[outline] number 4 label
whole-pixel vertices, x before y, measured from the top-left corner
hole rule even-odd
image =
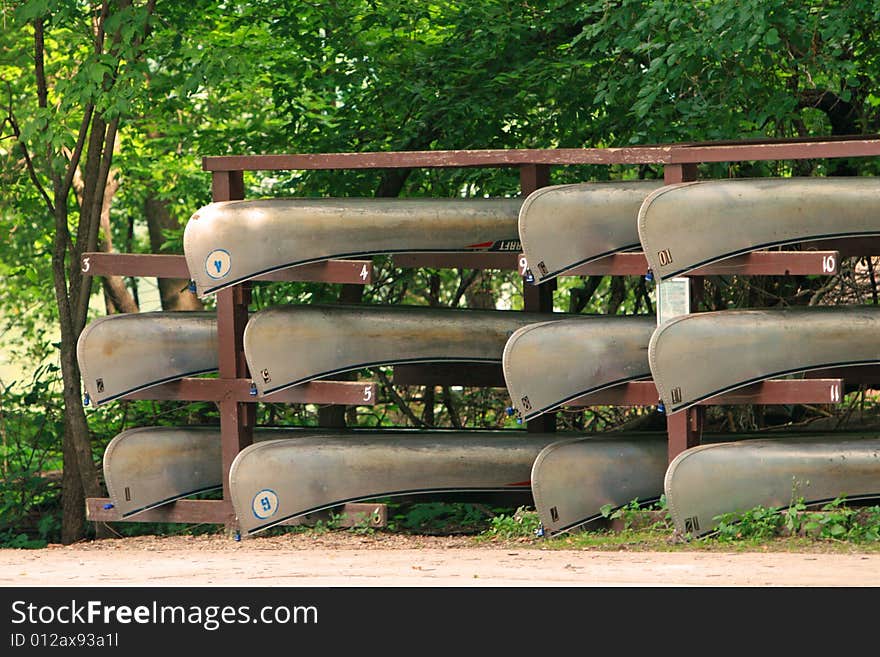
[[[361,270],[359,276],[361,280],[366,281],[369,275],[369,271],[367,265],[363,265]]]

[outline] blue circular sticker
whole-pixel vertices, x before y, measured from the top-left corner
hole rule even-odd
[[[263,489],[254,496],[252,504],[252,509],[255,516],[259,519],[265,519],[270,517],[275,514],[278,509],[278,498],[275,492],[270,489]]]
[[[207,257],[205,263],[206,272],[211,279],[220,279],[224,277],[230,272],[231,266],[231,255],[224,249],[214,249]]]

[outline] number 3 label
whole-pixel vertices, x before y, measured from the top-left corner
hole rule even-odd
[[[90,269],[90,257],[84,257],[82,261],[81,271],[85,273],[89,271]]]

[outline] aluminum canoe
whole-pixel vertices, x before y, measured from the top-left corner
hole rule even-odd
[[[467,362],[500,363],[506,341],[517,328],[547,318],[546,314],[513,311],[437,308],[413,306],[345,305],[288,305],[265,309],[251,316],[244,331],[244,349],[248,365],[260,394],[264,395],[314,379],[337,373],[382,365],[452,361]]]
[[[532,491],[539,519],[546,533],[551,535],[586,527],[589,523],[603,518],[602,508],[618,509],[636,500],[641,504],[658,500],[663,492],[664,475],[668,464],[667,437],[665,433],[647,432],[643,435],[604,433],[593,436],[561,440],[544,448],[535,460],[531,473]]]
[[[617,181],[613,182],[595,182],[559,185],[540,188],[526,198],[520,210],[518,223],[519,235],[529,267],[537,284],[549,280],[578,265],[590,262],[614,253],[640,248],[637,220],[639,209],[648,194],[662,186],[662,181]]]
[[[218,350],[215,314],[197,311],[182,312],[153,312],[110,315],[98,318],[89,323],[80,334],[77,345],[77,356],[85,390],[91,403],[98,405],[142,389],[176,379],[215,371],[218,367]]]
[[[187,222],[184,233],[184,251],[190,274],[196,285],[197,294],[203,297],[220,289],[265,273],[296,265],[328,259],[405,252],[465,252],[495,250],[520,251],[517,222],[522,199],[460,199],[423,198],[405,199],[356,198],[273,198],[212,203],[199,209]]]
[[[516,330],[506,343],[503,354],[503,371],[507,387],[514,407],[523,418],[530,419],[558,407],[575,398],[622,383],[650,377],[648,358],[648,343],[657,323],[653,315],[610,316],[587,315],[575,318],[531,324]]]
[[[742,513],[759,506],[769,509],[785,509],[802,498],[808,506],[832,501],[841,496],[853,501],[880,497],[880,435],[827,434],[820,436],[804,436],[730,442],[699,446],[683,451],[669,464],[664,483],[667,505],[678,533],[698,536],[713,532],[719,525],[718,516]]]
[[[683,410],[713,396],[764,380],[812,370],[834,367],[880,364],[878,340],[880,333],[880,306],[836,306],[774,309],[730,310],[689,314],[670,319],[656,329],[649,343],[649,363],[655,385],[668,413]]]
[[[559,438],[554,434],[531,434],[524,432],[428,432],[404,435],[396,434],[353,435],[304,437],[295,441],[274,440],[248,446],[237,455],[230,469],[230,493],[241,530],[249,534],[263,530],[291,518],[360,500],[434,493],[492,493],[530,490],[530,474],[533,462],[543,448]]]
[[[702,266],[754,250],[814,240],[880,235],[880,177],[856,177],[736,179],[692,182],[665,186],[647,197],[638,213],[639,238],[653,274],[660,280],[680,275]]]
[[[218,427],[188,426],[171,427],[141,427],[124,431],[113,438],[105,449],[103,460],[104,477],[113,506],[125,517],[186,497],[222,487],[222,461],[220,431]],[[254,440],[285,439],[303,435],[302,430],[258,429],[254,433]]]

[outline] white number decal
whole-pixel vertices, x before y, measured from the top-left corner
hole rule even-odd
[[[366,265],[363,265],[360,274],[360,278],[365,281],[366,281],[369,274],[368,270]]]
[[[834,255],[823,256],[822,263],[822,269],[823,273],[833,273],[836,268],[836,260]]]
[[[373,394],[372,385],[364,386],[363,395],[363,402],[367,402],[371,401]]]
[[[85,273],[89,271],[90,267],[90,257],[84,257],[82,261],[82,264],[81,271]]]
[[[831,399],[832,403],[836,403],[840,402],[840,386],[834,383],[831,387]]]
[[[528,270],[528,265],[527,260],[525,256],[520,256],[519,261],[519,267],[521,275],[525,276]]]

